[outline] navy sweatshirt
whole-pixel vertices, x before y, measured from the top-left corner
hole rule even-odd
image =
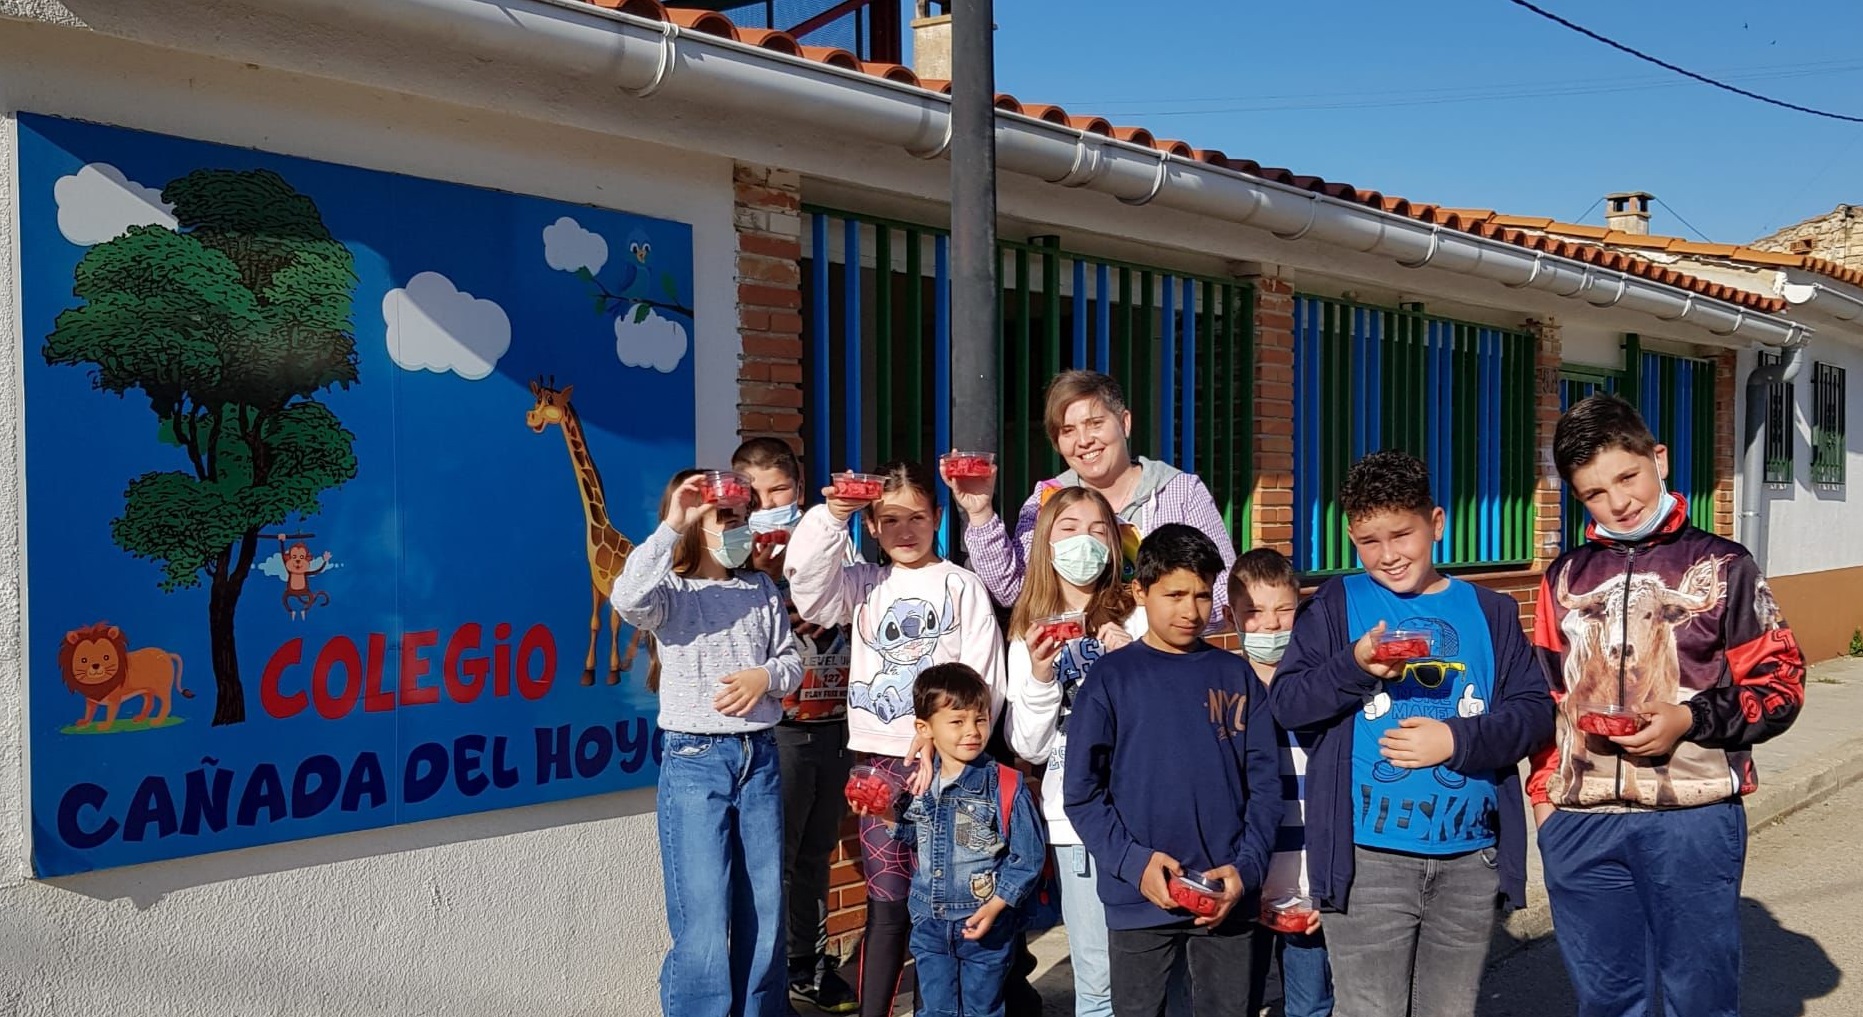
[[[1162,851],[1193,871],[1235,864],[1246,890],[1233,915],[1255,914],[1281,814],[1280,736],[1270,716],[1264,687],[1243,658],[1203,643],[1184,655],[1157,650],[1141,641],[1103,657],[1075,701],[1068,724],[1064,792],[1066,814],[1099,867],[1098,887],[1110,929],[1142,929],[1189,920],[1188,912],[1162,910],[1143,897],[1139,884],[1153,851]]]
[[[1358,667],[1352,650],[1359,633],[1349,632],[1345,583],[1333,578],[1299,607],[1289,648],[1277,669],[1270,696],[1275,720],[1286,729],[1315,736],[1308,757],[1306,817],[1307,855],[1312,896],[1328,911],[1345,911],[1354,874],[1354,821],[1351,791],[1355,718],[1384,683]],[[1520,627],[1518,602],[1505,595],[1477,587],[1476,592],[1493,646],[1495,677],[1494,700],[1481,715],[1446,719],[1454,734],[1454,750],[1445,767],[1466,774],[1498,775],[1498,864],[1501,892],[1509,908],[1525,906],[1526,826],[1519,762],[1553,738],[1554,708],[1545,674],[1535,658]]]

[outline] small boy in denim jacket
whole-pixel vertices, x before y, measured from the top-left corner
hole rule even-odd
[[[1004,988],[1014,956],[1015,935],[1022,923],[1021,908],[1035,888],[1046,854],[1045,824],[1036,802],[1016,770],[995,763],[984,751],[991,733],[991,692],[980,676],[966,664],[950,663],[930,667],[915,681],[915,728],[936,750],[936,771],[931,788],[910,800],[893,832],[896,838],[916,838],[918,865],[912,879],[909,902],[912,925],[910,949],[917,966],[921,1014],[937,1017],[1000,1017],[1005,1013]]]

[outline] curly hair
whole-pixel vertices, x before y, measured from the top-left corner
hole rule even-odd
[[[1401,450],[1386,449],[1368,454],[1350,467],[1339,493],[1339,502],[1349,521],[1363,519],[1382,512],[1415,512],[1426,516],[1436,507],[1427,466],[1414,456]]]

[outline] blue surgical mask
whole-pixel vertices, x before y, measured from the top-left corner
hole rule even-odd
[[[715,561],[729,570],[742,567],[750,557],[753,540],[751,529],[747,526],[739,526],[720,531],[708,529],[705,532],[719,537],[720,545],[708,549]]]
[[[1244,632],[1243,639],[1245,652],[1252,660],[1264,664],[1277,664],[1282,658],[1291,639],[1292,631],[1284,629],[1276,632]]]
[[[1677,503],[1675,495],[1667,489],[1665,484],[1664,491],[1651,515],[1633,530],[1626,532],[1613,531],[1600,522],[1593,521],[1597,534],[1622,543],[1636,543],[1644,540],[1656,533],[1667,520],[1673,511]]]
[[[1101,539],[1090,534],[1078,534],[1051,543],[1053,566],[1059,576],[1075,586],[1086,586],[1096,581],[1105,570],[1110,560],[1110,551]]]
[[[748,524],[752,533],[764,533],[791,530],[798,523],[803,513],[798,503],[792,503],[788,505],[756,510],[749,517]]]

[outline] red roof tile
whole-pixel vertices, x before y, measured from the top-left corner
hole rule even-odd
[[[1074,129],[1106,136],[1405,217],[1642,277],[1762,312],[1784,310],[1786,300],[1708,281],[1601,245],[1626,246],[1676,253],[1725,257],[1736,261],[1797,267],[1863,286],[1863,272],[1820,259],[1725,245],[1699,244],[1678,238],[1654,237],[1534,217],[1503,215],[1490,210],[1446,208],[1281,169],[1265,167],[1251,160],[1229,158],[1220,151],[1197,149],[1182,141],[1158,140],[1146,127],[1116,127],[1103,117],[1074,114],[1053,104],[1024,104],[1007,93],[996,95],[995,108]],[[949,80],[917,77],[910,69],[898,64],[863,62],[844,49],[802,45],[788,33],[733,25],[726,17],[710,11],[667,10],[656,0],[583,0],[591,4],[725,38],[944,94],[952,92]],[[1553,234],[1578,238],[1581,242],[1563,240]]]

